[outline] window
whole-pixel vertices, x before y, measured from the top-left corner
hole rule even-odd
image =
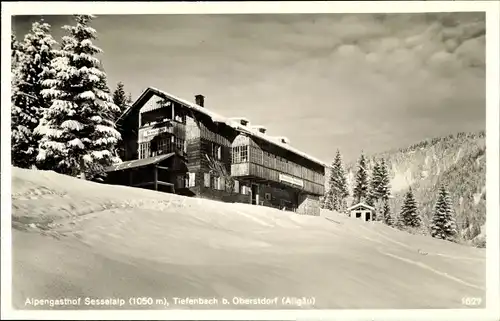
[[[213,158],[215,158],[217,160],[221,160],[222,158],[222,147],[219,145],[215,143],[212,143],[212,151],[211,153]]]
[[[241,162],[248,162],[248,146],[243,146],[245,147],[242,147],[240,152]]]
[[[262,153],[264,154],[263,157],[263,163],[264,167],[269,167],[270,163],[269,165],[269,153],[267,152]]]
[[[211,180],[210,173],[204,173],[204,186],[208,188],[210,187],[210,182]]]
[[[251,147],[250,159],[252,163],[258,164],[262,164],[263,152],[263,151],[255,147]]]
[[[142,159],[150,157],[150,151],[151,153],[150,146],[150,142],[139,143],[139,159]]]
[[[267,200],[271,200],[271,194],[269,193],[265,193],[265,199]]]
[[[157,143],[157,148],[158,154],[168,153],[168,139],[159,139]]]
[[[185,149],[184,140],[176,137],[175,140],[175,144],[176,148],[180,151],[185,151]]]
[[[248,154],[249,146],[236,146],[238,147],[233,147],[232,152],[232,163],[235,164],[239,163],[248,162],[249,158],[247,157],[249,156]]]

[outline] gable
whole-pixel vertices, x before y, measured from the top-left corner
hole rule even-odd
[[[367,211],[371,210],[371,209],[367,207],[362,205],[359,205],[355,207],[351,210],[362,210],[364,211],[369,210]]]
[[[366,204],[362,203],[359,203],[354,205],[347,209],[350,211],[360,210],[363,211],[373,211],[374,209],[374,208]]]

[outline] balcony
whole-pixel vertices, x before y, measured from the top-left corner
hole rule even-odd
[[[308,168],[296,164],[276,155],[265,152],[254,146],[238,146],[233,148],[232,153],[231,176],[238,178],[247,178],[255,180],[259,180],[272,181],[287,185],[291,187],[305,191],[312,194],[322,195],[324,192],[324,176]]]

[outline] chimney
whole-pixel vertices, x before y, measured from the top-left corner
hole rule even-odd
[[[204,99],[205,97],[203,95],[199,94],[195,96],[195,100],[196,104],[202,107],[204,107]]]

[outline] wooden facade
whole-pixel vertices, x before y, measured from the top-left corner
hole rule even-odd
[[[247,120],[230,121],[205,109],[203,95],[195,96],[198,103],[194,104],[153,88],[148,88],[131,107],[127,109],[117,122],[118,127],[122,135],[121,157],[124,162],[108,169],[109,183],[134,186],[130,171],[143,172],[141,177],[152,177],[153,184],[145,184],[150,188],[158,189],[158,180],[161,186],[172,186],[161,190],[229,202],[241,202],[274,207],[311,215],[319,215],[319,197],[324,194],[324,181],[325,165],[309,156],[293,149],[286,143],[267,136],[264,128],[250,128]],[[164,168],[162,179],[158,178],[158,168]]]

